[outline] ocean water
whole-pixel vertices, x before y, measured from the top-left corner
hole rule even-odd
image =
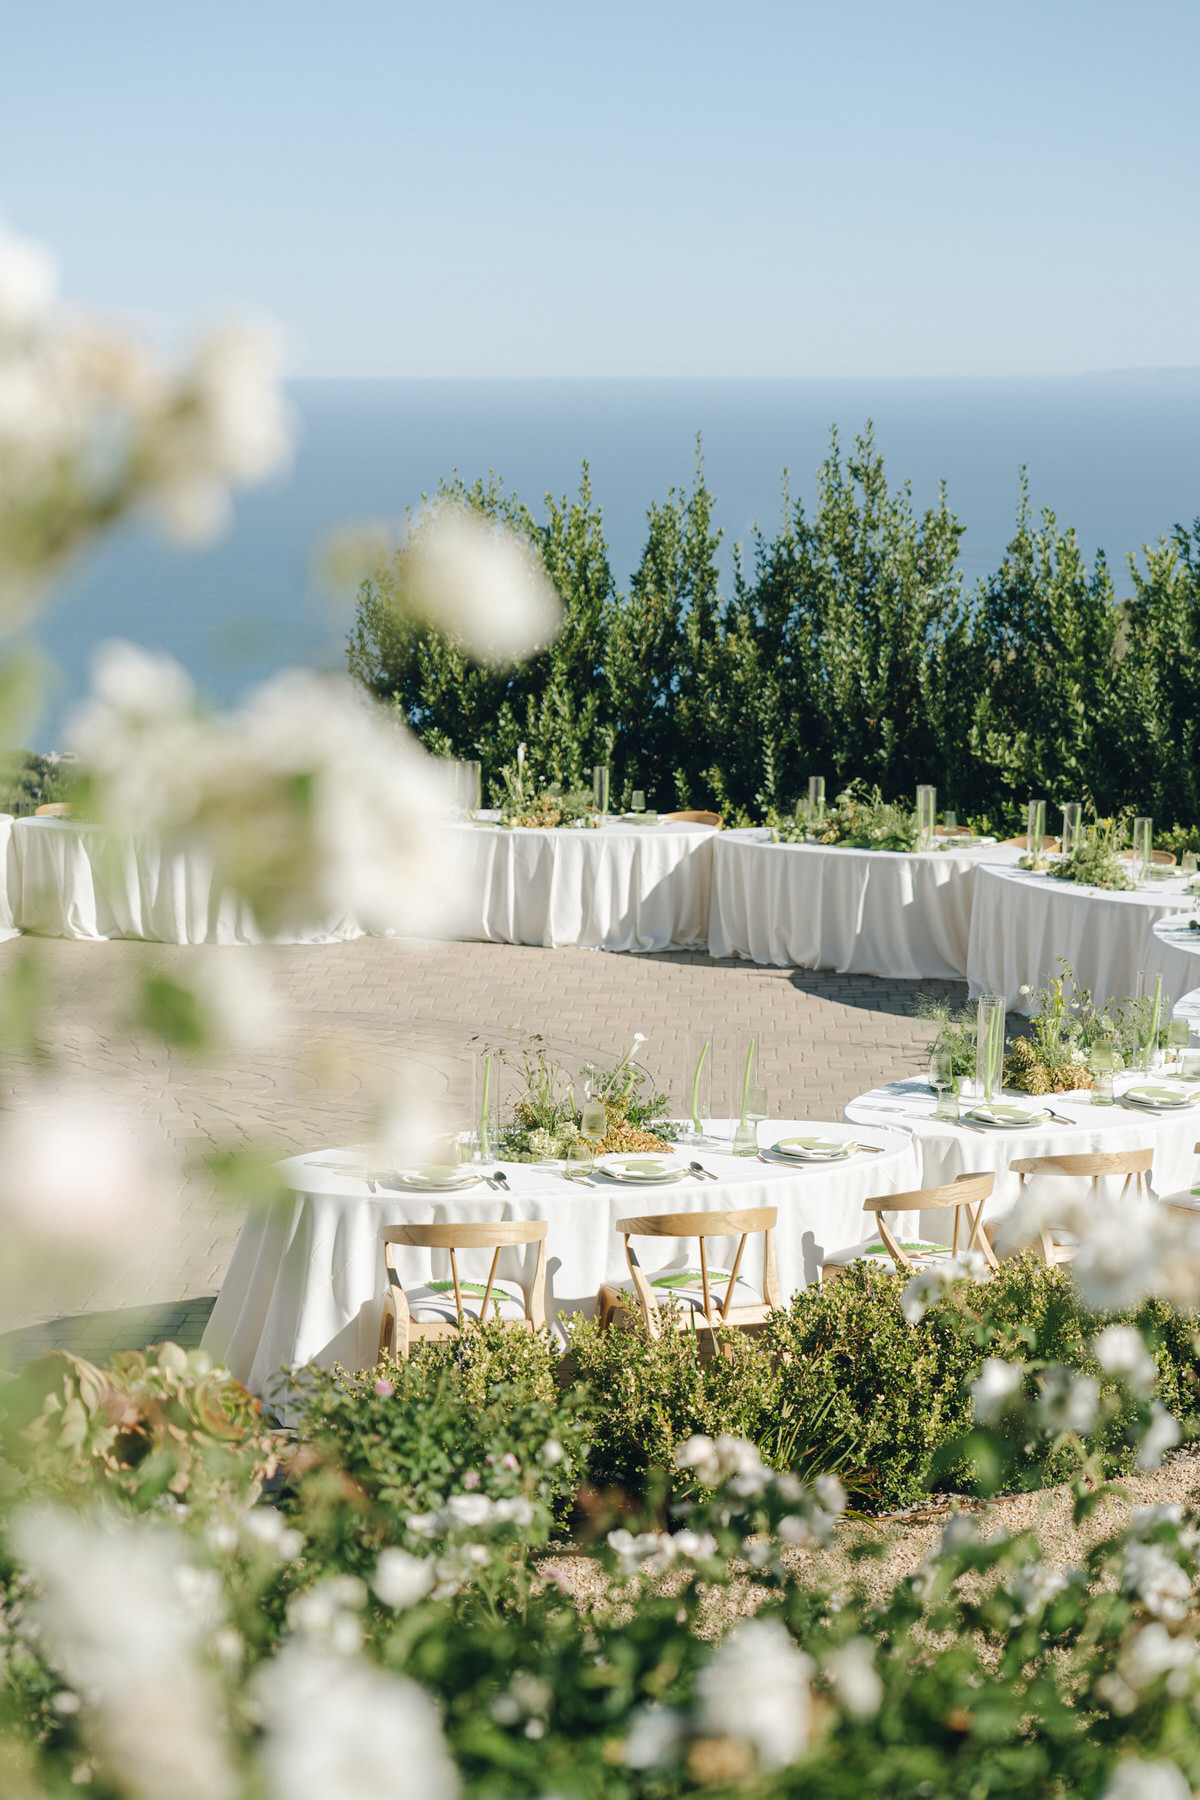
[[[536,511],[544,492],[574,493],[585,458],[603,511],[617,582],[624,587],[641,551],[647,505],[692,480],[696,433],[702,434],[707,480],[716,497],[726,569],[734,542],[748,543],[756,522],[770,532],[779,520],[782,470],[790,470],[791,493],[810,499],[833,424],[847,447],[870,418],[891,482],[909,480],[917,507],[933,503],[941,479],[965,531],[960,561],[969,584],[994,569],[1013,530],[1021,465],[1028,468],[1032,502],[1077,529],[1085,553],[1107,552],[1121,592],[1129,591],[1125,554],[1200,515],[1200,369],[1029,380],[311,381],[291,387],[302,435],[289,477],[240,497],[230,535],[203,552],[182,553],[139,525],[125,528],[70,576],[36,634],[59,670],[34,747],[57,748],[70,707],[85,688],[91,652],[105,638],[126,637],[172,653],[188,666],[203,693],[221,703],[285,665],[341,667],[348,620],[312,580],[313,557],[327,533],[346,522],[401,518],[454,469],[469,480],[493,470]]]

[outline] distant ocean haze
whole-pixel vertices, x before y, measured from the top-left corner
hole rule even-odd
[[[455,469],[468,482],[493,471],[538,514],[544,493],[574,494],[585,459],[603,515],[616,583],[624,589],[642,551],[647,506],[694,479],[696,434],[702,435],[706,480],[715,497],[727,581],[736,541],[752,559],[754,526],[772,535],[780,520],[783,470],[789,470],[791,496],[813,504],[816,473],[836,424],[846,451],[870,418],[891,485],[909,481],[916,510],[935,504],[940,480],[964,532],[960,563],[968,587],[995,569],[1013,532],[1022,464],[1028,468],[1032,506],[1054,509],[1061,526],[1075,526],[1086,557],[1106,551],[1119,593],[1130,591],[1125,556],[1200,515],[1200,369],[1183,369],[1029,380],[308,381],[291,386],[302,431],[290,476],[240,498],[230,535],[202,553],[182,553],[140,526],[124,531],[72,576],[35,634],[60,672],[34,748],[60,748],[64,718],[86,687],[91,652],[106,638],[122,637],[168,651],[186,665],[205,696],[223,703],[280,668],[295,664],[341,669],[352,608],[332,602],[313,580],[313,559],[326,535],[343,524],[382,519],[397,523]]]

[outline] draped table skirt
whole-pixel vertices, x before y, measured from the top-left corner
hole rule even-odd
[[[505,1195],[482,1186],[454,1194],[376,1191],[346,1170],[323,1166],[355,1153],[323,1151],[292,1158],[280,1165],[290,1193],[267,1212],[252,1214],[244,1226],[205,1335],[204,1347],[256,1393],[270,1392],[285,1364],[371,1366],[375,1360],[385,1283],[379,1228],[386,1224],[541,1219],[549,1221],[547,1321],[561,1311],[591,1313],[601,1284],[629,1280],[616,1220],[633,1215],[775,1206],[779,1213],[775,1242],[780,1287],[785,1297],[814,1280],[827,1253],[864,1241],[863,1203],[869,1197],[904,1192],[918,1185],[918,1162],[910,1136],[877,1126],[851,1133],[843,1126],[773,1123],[759,1127],[764,1146],[790,1130],[855,1138],[881,1147],[883,1154],[858,1153],[835,1165],[770,1164],[706,1150],[697,1158],[720,1178],[718,1183],[692,1178],[651,1188],[598,1181],[593,1189],[570,1182],[551,1166],[504,1164],[511,1192]],[[695,1244],[640,1239],[638,1257],[651,1276],[695,1260]],[[402,1281],[426,1281],[430,1275],[430,1252],[408,1249],[397,1258]],[[459,1259],[463,1279],[486,1280],[491,1251],[464,1251]],[[520,1281],[532,1261],[519,1249],[503,1252],[500,1278]],[[742,1270],[754,1285],[762,1278],[756,1261]],[[897,1229],[910,1236],[915,1221],[904,1214]],[[719,1254],[730,1256],[735,1240],[718,1244]]]
[[[1060,881],[1048,875],[988,864],[980,868],[976,884],[966,971],[972,998],[984,993],[1003,994],[1008,1010],[1028,1013],[1034,1003],[1030,992],[1060,973],[1063,960],[1073,970],[1078,986],[1088,988],[1098,1003],[1134,995],[1138,970],[1150,966],[1153,927],[1159,920],[1192,906],[1183,878],[1130,892],[1112,892]]]
[[[906,853],[801,844],[772,844],[764,829],[722,833],[713,843],[713,888],[709,930],[709,951],[714,957],[735,956],[778,967],[798,966],[902,978],[961,978],[965,975],[977,872],[983,864],[1015,862],[1018,851],[999,846],[969,853],[945,850]]]
[[[460,895],[445,933],[447,937],[549,947],[570,946],[621,952],[644,952],[679,947],[703,947],[708,937],[713,843],[719,834],[709,827],[673,821],[641,826],[612,821],[600,828],[531,829],[481,825],[456,827]]]
[[[1162,974],[1164,992],[1178,1000],[1200,986],[1200,931],[1191,929],[1190,921],[1195,914],[1173,914],[1157,920],[1153,927],[1144,965],[1152,975]]]

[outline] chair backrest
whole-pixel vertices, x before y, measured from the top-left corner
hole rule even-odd
[[[1152,850],[1151,862],[1157,866],[1172,867],[1177,865],[1177,858],[1175,854],[1162,850]],[[1132,860],[1135,852],[1130,848],[1118,853],[1120,860]]]
[[[1018,1175],[1022,1187],[1029,1176],[1042,1175],[1095,1179],[1107,1176],[1122,1175],[1126,1177],[1122,1193],[1126,1192],[1135,1176],[1139,1197],[1149,1200],[1146,1175],[1153,1165],[1154,1149],[1140,1149],[1135,1151],[1078,1153],[1015,1159],[1009,1167]]]
[[[41,804],[34,809],[34,817],[60,817],[69,816],[72,811],[71,803],[63,802]]]
[[[401,1286],[393,1255],[394,1246],[448,1250],[457,1314],[461,1325],[464,1317],[457,1251],[470,1248],[491,1248],[494,1252],[479,1313],[480,1321],[486,1318],[502,1249],[535,1242],[539,1245],[528,1315],[538,1326],[545,1323],[544,1301],[546,1258],[547,1221],[524,1221],[470,1222],[382,1227],[380,1233],[388,1275],[396,1286]]]
[[[1022,834],[1002,841],[1005,846],[1019,848],[1023,850],[1027,849],[1028,843],[1028,834]],[[1059,848],[1059,839],[1051,835],[1045,835],[1042,840],[1042,852],[1056,852]]]
[[[722,815],[706,810],[684,810],[659,815],[661,822],[687,822],[708,825],[718,829],[722,827]]]
[[[764,1236],[763,1299],[770,1306],[781,1305],[772,1233],[777,1221],[777,1209],[770,1206],[746,1209],[636,1216],[616,1221],[616,1229],[625,1239],[626,1256],[635,1285],[641,1294],[645,1278],[628,1239],[634,1236],[668,1237],[698,1239],[704,1311],[706,1318],[712,1317],[706,1238],[739,1235],[739,1243],[730,1274],[724,1300],[717,1305],[723,1319],[729,1312],[748,1237],[762,1232]]]
[[[997,1256],[983,1230],[983,1206],[993,1191],[995,1178],[993,1172],[960,1174],[953,1183],[870,1199],[865,1202],[863,1211],[877,1215],[879,1233],[889,1253],[900,1267],[911,1268],[913,1263],[895,1237],[886,1217],[886,1213],[955,1209],[951,1253],[957,1255],[961,1249],[973,1249],[982,1253],[991,1268],[998,1268]],[[963,1246],[961,1238],[964,1221],[967,1228],[967,1242]]]

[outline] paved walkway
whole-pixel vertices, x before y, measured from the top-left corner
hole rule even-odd
[[[227,948],[46,941],[35,946],[52,996],[53,1079],[64,1082],[83,1074],[138,1106],[148,1125],[165,1132],[193,1173],[179,1197],[178,1221],[135,1270],[64,1288],[3,1323],[23,1355],[45,1343],[77,1343],[96,1353],[165,1335],[196,1342],[232,1252],[243,1214],[220,1201],[197,1159],[213,1152],[256,1149],[267,1157],[358,1140],[368,1133],[380,1092],[395,1081],[415,1041],[460,1047],[475,1033],[539,1032],[614,1055],[625,1050],[635,1029],[649,1037],[640,1057],[678,1095],[687,1027],[760,1030],[764,1073],[774,1116],[832,1120],[856,1092],[923,1065],[931,1028],[913,1016],[918,993],[964,997],[960,984],[905,982],[800,970],[780,970],[688,952],[633,956],[482,944],[408,944],[365,938],[345,945]],[[284,1015],[282,1027],[267,1045],[205,1065],[128,1030],[131,995],[146,972],[187,973],[216,966],[268,982]],[[35,1079],[27,1064],[9,1062],[4,1073],[18,1100]],[[30,946],[26,940],[0,946],[0,982]],[[718,1043],[718,1076],[729,1055]]]

